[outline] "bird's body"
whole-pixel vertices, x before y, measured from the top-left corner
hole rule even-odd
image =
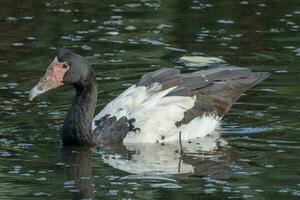
[[[267,73],[253,73],[249,69],[225,66],[227,67],[198,71],[193,73],[181,74],[178,70],[170,68],[165,68],[157,70],[148,74],[144,75],[140,81],[126,90],[116,98],[106,105],[102,111],[94,117],[93,127],[94,133],[102,142],[108,137],[108,143],[112,139],[129,143],[137,143],[172,142],[178,140],[180,135],[182,140],[194,139],[198,137],[204,137],[212,132],[218,125],[220,120],[228,111],[231,106],[239,97],[244,91],[267,77]]]
[[[242,93],[267,78],[270,73],[260,72],[253,72],[246,68],[226,66],[189,73],[180,73],[179,70],[171,68],[162,68],[144,75],[136,84],[130,87],[105,106],[102,111],[93,118],[97,97],[97,93],[95,75],[94,71],[81,56],[75,54],[68,50],[59,51],[57,65],[53,60],[53,67],[62,63],[68,63],[69,68],[63,75],[63,84],[70,83],[76,88],[76,95],[64,123],[62,139],[65,144],[78,144],[82,145],[86,144],[111,143],[161,143],[172,142],[180,139],[185,140],[194,139],[200,137],[204,137],[209,134],[218,126],[219,122]],[[38,84],[32,91],[34,97],[43,92],[37,91]],[[44,79],[42,79],[39,84],[43,83]],[[44,89],[45,92],[50,89]]]
[[[170,142],[179,139],[179,132],[181,132],[181,137],[183,140],[196,138],[197,137],[202,137],[214,130],[218,123],[219,117],[213,113],[207,113],[196,117],[186,124],[180,124],[184,119],[184,113],[193,108],[195,105],[197,98],[196,96],[169,96],[176,88],[176,86],[163,90],[161,84],[155,83],[148,87],[144,86],[132,86],[111,102],[94,118],[93,128],[94,132],[100,136],[104,134],[112,134],[110,127],[118,126],[115,135],[117,135],[124,131],[124,134],[119,136],[125,136],[123,142],[128,143],[139,143]],[[104,127],[100,126],[105,123],[109,118],[115,118],[116,120],[108,126]],[[125,123],[125,128],[119,123]]]

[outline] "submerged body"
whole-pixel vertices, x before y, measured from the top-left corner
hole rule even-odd
[[[270,73],[262,72],[253,72],[246,68],[226,66],[189,73],[182,74],[179,70],[171,68],[163,68],[144,75],[137,84],[133,85],[105,106],[102,111],[93,118],[97,96],[96,80],[94,71],[84,58],[67,50],[60,50],[57,56],[48,68],[47,72],[38,84],[31,90],[30,99],[59,85],[70,84],[76,88],[76,95],[64,122],[62,138],[64,144],[77,144],[81,145],[103,143],[161,143],[172,142],[180,139],[188,140],[207,136],[218,126],[219,122],[242,93],[267,78]]]

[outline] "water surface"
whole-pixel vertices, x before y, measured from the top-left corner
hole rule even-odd
[[[153,199],[299,199],[300,193],[300,135],[300,82],[300,56],[300,5],[298,0],[261,1],[255,0],[248,1],[228,0],[224,1],[210,0],[123,0],[85,1],[75,0],[57,1],[53,0],[27,1],[11,0],[0,2],[0,164],[0,199]],[[231,65],[247,67],[255,71],[265,71],[273,73],[271,77],[242,96],[224,119],[220,131],[223,137],[194,143],[188,153],[182,154],[178,144],[160,146],[154,145],[100,148],[94,149],[63,148],[60,141],[60,128],[74,93],[71,87],[66,87],[47,93],[33,102],[28,101],[28,92],[44,72],[59,47],[69,48],[87,58],[97,72],[98,90],[98,111],[119,93],[132,84],[144,73],[163,67],[174,67],[186,72],[202,69],[201,67],[182,63],[179,58],[183,56],[212,56],[221,58]]]

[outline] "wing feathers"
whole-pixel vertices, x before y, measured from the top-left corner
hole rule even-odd
[[[164,68],[148,74],[144,75],[139,83],[145,85],[150,84],[154,81],[158,80],[162,84],[162,88],[165,89],[176,86],[178,87],[171,91],[167,96],[191,96],[196,95],[197,99],[193,108],[186,112],[183,122],[186,123],[198,116],[201,116],[206,113],[213,113],[219,117],[223,117],[234,103],[241,95],[244,92],[255,85],[266,79],[271,74],[264,72],[253,72],[249,69],[231,66],[226,66],[224,67],[215,68],[184,74],[180,74],[177,69]]]
[[[178,138],[176,133],[181,130],[184,138],[195,137],[198,135],[191,132],[194,126],[205,125],[206,121],[201,120],[202,116],[207,116],[208,121],[214,122],[211,128],[215,127],[217,123],[229,110],[234,103],[241,95],[245,91],[267,78],[271,74],[264,72],[253,72],[249,69],[230,66],[216,68],[199,71],[192,73],[181,74],[179,70],[170,68],[163,68],[144,75],[137,84],[129,88],[105,107],[94,119],[102,125],[93,124],[93,129],[97,129],[100,138],[109,141],[110,134],[119,134],[113,137],[113,142],[118,142],[124,139],[124,142],[151,142],[160,141],[162,137],[170,141]],[[143,134],[136,133],[130,129],[134,126],[141,130]],[[204,133],[205,127],[196,130],[202,130],[204,135],[209,133]],[[109,115],[108,119],[104,118]],[[104,135],[100,136],[103,131]]]

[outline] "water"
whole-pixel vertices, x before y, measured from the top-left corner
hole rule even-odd
[[[300,5],[298,0],[260,1],[255,0],[247,1],[172,0],[102,1],[91,0],[87,2],[78,0],[56,1],[47,0],[35,1],[11,1],[0,1],[0,179],[0,199],[161,199],[300,199],[300,180],[299,159],[300,141],[299,132],[300,102],[299,84],[300,44]],[[134,82],[143,74],[161,67],[175,67],[185,71],[198,70],[202,66],[188,65],[180,61],[179,57],[198,55],[218,57],[233,65],[249,67],[253,70],[271,72],[272,76],[258,86],[247,92],[224,119],[221,131],[223,137],[182,145],[190,148],[188,153],[181,154],[178,144],[159,146],[155,145],[106,147],[95,149],[62,148],[60,140],[60,128],[73,95],[73,89],[65,87],[41,96],[33,103],[28,102],[28,92],[41,76],[55,54],[57,47],[66,47],[86,57],[96,70],[99,88],[97,112],[109,101]]]

